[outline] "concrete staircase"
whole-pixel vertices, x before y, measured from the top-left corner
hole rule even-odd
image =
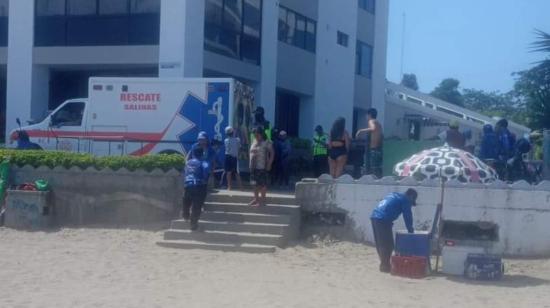
[[[247,205],[251,200],[251,192],[235,192],[221,191],[208,196],[199,225],[199,231],[193,232],[189,230],[189,223],[182,220],[173,220],[170,229],[165,231],[163,240],[157,243],[165,247],[187,249],[203,249],[235,252],[264,253],[274,252],[277,247],[284,248],[290,240],[296,239],[299,233],[301,216],[300,209],[297,205],[293,195],[275,194],[268,194],[268,205],[264,207],[252,207]]]

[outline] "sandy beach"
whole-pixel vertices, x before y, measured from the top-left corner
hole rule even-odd
[[[507,260],[507,276],[503,281],[494,283],[475,283],[440,276],[419,280],[402,279],[379,273],[375,249],[364,245],[349,243],[304,242],[272,254],[260,255],[193,250],[176,250],[159,247],[154,243],[162,237],[162,232],[149,231],[94,229],[64,229],[49,233],[33,233],[0,229],[0,308],[43,307],[283,307],[527,307],[550,307],[550,260]]]

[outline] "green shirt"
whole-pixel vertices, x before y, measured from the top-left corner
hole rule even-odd
[[[328,136],[325,134],[321,135],[315,135],[313,138],[313,155],[316,156],[324,156],[328,154],[327,143],[328,145]]]

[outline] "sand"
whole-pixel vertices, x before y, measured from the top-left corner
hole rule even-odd
[[[379,273],[374,249],[364,245],[348,243],[314,244],[305,242],[275,253],[260,255],[193,250],[177,250],[158,247],[155,243],[163,233],[150,231],[94,229],[65,229],[49,233],[32,233],[0,229],[0,307],[276,307],[537,307],[550,307],[550,260],[508,260],[506,264],[509,270],[505,279],[496,283],[475,283],[440,276],[419,280],[402,279]]]

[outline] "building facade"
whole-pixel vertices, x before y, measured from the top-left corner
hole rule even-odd
[[[67,99],[87,96],[88,78],[92,76],[175,77],[233,77],[255,87],[256,102],[265,108],[267,117],[276,127],[287,130],[291,136],[310,137],[316,125],[321,124],[328,130],[337,116],[346,117],[349,130],[365,125],[365,112],[371,106],[379,109],[383,120],[388,16],[388,0],[93,0],[0,0],[0,97],[0,122],[4,123],[3,130],[9,131],[15,127],[15,119],[38,120]]]

